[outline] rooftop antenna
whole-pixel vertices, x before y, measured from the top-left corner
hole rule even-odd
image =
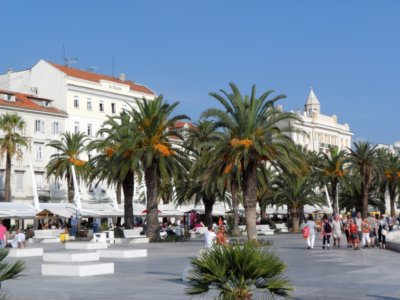
[[[78,58],[71,57],[67,57],[65,47],[63,44],[63,50],[64,58],[63,56],[64,64],[65,66],[70,67],[71,64],[73,64],[77,63],[78,59]]]
[[[90,66],[88,69],[89,72],[93,72],[100,67],[96,66]]]

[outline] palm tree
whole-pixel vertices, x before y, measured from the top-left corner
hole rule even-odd
[[[360,177],[362,201],[362,205],[363,211],[362,210],[363,217],[368,217],[368,209],[369,191],[374,175],[378,174],[380,173],[379,168],[377,151],[376,146],[371,145],[371,143],[367,142],[358,142],[353,144],[355,149],[350,149],[350,161],[354,169]]]
[[[233,299],[237,300],[244,299],[248,300],[252,299],[253,293],[258,291],[272,295],[278,295],[284,297],[288,297],[293,288],[290,284],[283,276],[286,266],[276,254],[271,250],[266,250],[251,243],[247,242],[242,246],[237,245],[221,246],[216,246],[202,256],[192,260],[193,272],[189,277],[189,287],[186,291],[186,295],[197,295],[205,297],[210,290],[217,290],[219,299]]]
[[[52,155],[50,160],[46,167],[47,179],[54,175],[56,180],[65,178],[67,180],[68,198],[68,202],[72,203],[76,192],[73,185],[73,180],[71,172],[71,167],[73,164],[76,168],[77,176],[84,176],[84,167],[86,163],[78,157],[86,151],[85,143],[89,140],[85,133],[81,132],[77,133],[71,133],[67,131],[62,135],[61,140],[52,140],[46,145],[53,148],[57,151]]]
[[[11,202],[11,175],[12,159],[15,155],[17,159],[21,159],[23,154],[22,149],[23,147],[28,148],[30,147],[30,142],[28,137],[24,136],[24,130],[26,125],[22,118],[15,113],[11,114],[7,113],[0,116],[0,131],[2,131],[4,135],[3,137],[0,137],[0,158],[6,157],[5,179],[4,198],[4,202]]]
[[[322,172],[321,174],[324,179],[328,181],[330,185],[331,193],[333,204],[333,213],[337,213],[339,209],[335,200],[336,200],[338,196],[338,186],[342,179],[346,175],[345,166],[347,159],[347,152],[343,150],[339,151],[337,147],[329,147],[329,153],[322,153],[322,157],[321,164]]]
[[[267,101],[267,97],[274,91],[267,91],[257,99],[255,86],[253,86],[250,96],[242,96],[236,85],[230,82],[230,86],[232,90],[231,95],[221,89],[222,95],[215,93],[210,93],[211,96],[215,98],[223,105],[224,109],[208,109],[201,115],[206,118],[215,118],[215,127],[224,129],[230,136],[230,142],[228,147],[225,147],[225,157],[230,160],[228,163],[241,166],[242,174],[241,189],[242,187],[246,219],[247,231],[249,239],[256,239],[257,234],[256,229],[257,182],[257,168],[260,163],[265,163],[265,159],[271,162],[281,158],[283,153],[287,151],[287,145],[291,142],[289,138],[283,134],[277,125],[280,121],[284,121],[291,118],[296,118],[290,113],[286,113],[274,108],[274,103],[280,99],[285,98],[285,95],[279,95]]]
[[[390,214],[393,218],[396,215],[395,202],[399,194],[400,178],[400,156],[386,151],[378,151],[378,156],[384,170],[383,183],[385,186],[385,190],[387,189],[389,193],[390,199]]]
[[[132,108],[128,113],[134,122],[127,128],[135,132],[135,136],[133,140],[123,140],[121,147],[122,152],[128,150],[127,145],[132,144],[136,148],[131,155],[140,162],[143,170],[146,187],[147,211],[147,231],[150,241],[155,241],[159,239],[158,205],[157,200],[159,193],[159,187],[161,180],[166,181],[171,180],[175,183],[185,176],[189,166],[189,161],[187,153],[182,147],[172,144],[170,137],[178,141],[183,141],[182,135],[175,127],[175,122],[189,118],[183,115],[179,115],[171,118],[171,115],[178,104],[178,101],[170,105],[163,101],[163,96],[158,96],[153,100],[149,101],[145,99],[136,101],[137,109]]]
[[[301,214],[304,210],[304,205],[314,205],[323,203],[323,197],[315,192],[316,182],[311,173],[305,173],[299,174],[282,170],[271,182],[271,188],[273,196],[273,204],[278,206],[287,205],[293,225],[293,231],[298,233]]]
[[[12,263],[4,263],[3,260],[7,257],[9,253],[8,249],[2,248],[4,249],[0,249],[0,299],[3,300],[9,299],[3,294],[3,292],[1,289],[1,282],[8,280],[14,279],[20,276],[20,274],[25,268],[25,262],[21,260],[17,260],[16,262]]]
[[[103,123],[102,127],[97,134],[98,137],[104,136],[104,139],[100,138],[90,143],[88,150],[96,149],[97,155],[90,160],[90,171],[89,182],[98,181],[106,181],[109,187],[110,185],[122,186],[122,190],[124,195],[124,221],[126,229],[131,229],[134,223],[133,206],[134,186],[135,174],[140,175],[140,162],[133,154],[136,150],[135,135],[135,131],[129,129],[133,122],[129,114],[124,111],[118,116],[114,117],[110,117]]]

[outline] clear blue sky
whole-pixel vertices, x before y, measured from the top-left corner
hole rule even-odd
[[[85,69],[97,65],[97,73],[112,74],[112,59],[115,64],[115,74],[125,73],[129,79],[148,86],[171,101],[180,101],[178,112],[187,114],[195,121],[204,109],[218,105],[207,93],[221,89],[228,90],[228,82],[235,82],[243,93],[248,93],[252,84],[256,84],[259,92],[271,89],[288,96],[281,102],[285,110],[302,108],[312,85],[321,103],[322,114],[336,114],[340,123],[348,122],[354,134],[354,140],[368,140],[374,143],[392,143],[400,138],[399,122],[400,104],[400,1],[285,1],[218,1],[214,0],[192,1],[151,1],[102,1],[98,0],[72,1],[0,1],[0,72],[4,73],[9,65],[15,70],[31,68],[40,58],[63,64],[63,44],[69,57],[78,57],[78,63],[74,67]]]

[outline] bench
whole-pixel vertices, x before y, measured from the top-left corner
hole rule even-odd
[[[108,249],[106,250],[97,250],[97,252],[100,256],[100,258],[138,258],[147,257],[147,249],[128,249],[130,250],[124,249]]]
[[[263,224],[261,225],[256,225],[257,233],[257,234],[262,235],[273,235],[274,233],[275,232],[271,229],[270,228],[268,224]]]
[[[34,237],[38,239],[51,239],[58,238],[61,233],[65,233],[66,232],[62,229],[46,229],[42,230],[34,230]]]
[[[275,224],[277,231],[278,231],[282,233],[288,233],[289,231],[289,230],[286,224],[282,223],[277,223]]]
[[[99,261],[100,258],[99,253],[95,252],[48,252],[43,254],[43,262],[84,262]]]
[[[124,229],[123,231],[125,239],[130,239],[132,240],[128,242],[130,243],[149,243],[149,238],[143,235],[140,235],[141,231],[142,233],[142,228],[140,227],[136,227],[138,228],[130,229]]]
[[[99,243],[101,242],[96,243],[90,242],[70,242],[65,244],[65,249],[68,250],[89,250],[106,249],[108,248],[108,244],[104,242],[105,243]]]
[[[50,263],[43,263],[42,266],[42,270],[41,274],[51,276],[69,276],[82,277],[89,276],[110,274],[114,274],[114,263],[99,263],[77,264],[64,264],[60,263],[56,264]]]
[[[43,256],[43,248],[11,248],[9,252],[9,257],[26,257],[39,256]]]

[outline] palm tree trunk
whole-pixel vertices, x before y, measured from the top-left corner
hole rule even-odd
[[[291,209],[290,211],[292,219],[293,231],[294,232],[299,232],[300,224],[300,210],[296,209]]]
[[[232,232],[233,236],[238,236],[240,235],[239,228],[239,216],[238,207],[239,205],[237,197],[238,189],[238,187],[236,183],[233,183],[231,186],[232,201],[233,215],[233,228]]]
[[[117,204],[121,204],[122,187],[122,186],[121,182],[120,184],[119,182],[116,187],[116,194]]]
[[[215,203],[215,197],[205,197],[207,198],[203,198],[203,202],[205,209],[205,224],[207,227],[212,225],[212,216],[213,206]]]
[[[4,197],[4,201],[7,202],[11,202],[11,157],[9,153],[10,152],[7,152],[6,157],[6,163],[5,178]]]
[[[363,218],[366,217],[368,217],[368,185],[364,183],[362,185],[362,196]]]
[[[256,165],[254,161],[250,161],[246,167],[243,176],[243,193],[246,222],[247,235],[249,240],[256,240],[257,236],[256,225],[257,214],[256,216],[257,192],[257,186],[256,169]]]
[[[395,186],[390,186],[390,213],[391,217],[395,217],[396,216],[395,203],[397,192],[397,187]]]
[[[134,184],[134,172],[130,171],[129,170],[122,182],[122,186],[124,197],[124,217],[125,229],[130,229],[132,228],[134,223],[133,220],[133,205],[132,200],[133,202]]]
[[[334,180],[332,180],[331,183],[332,202],[333,214],[337,213],[338,211],[337,204],[336,206],[337,189],[337,182]]]
[[[157,202],[158,186],[157,169],[157,165],[153,163],[151,166],[145,169],[145,179],[147,191],[147,234],[151,242],[158,241],[160,238],[160,227],[158,219],[158,206]]]
[[[73,203],[74,198],[75,194],[73,182],[72,176],[71,176],[69,172],[66,177],[67,179],[67,187],[68,201],[69,203]]]

